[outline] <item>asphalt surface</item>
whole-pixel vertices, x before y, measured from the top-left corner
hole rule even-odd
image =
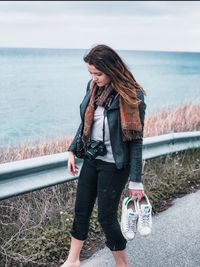
[[[196,192],[177,199],[173,202],[173,206],[153,217],[153,226],[151,235],[144,237],[137,233],[134,240],[128,242],[127,245],[128,258],[130,267],[200,267],[200,191]],[[106,248],[96,253],[88,260],[82,262],[81,267],[113,267],[115,266],[113,258],[109,249]]]

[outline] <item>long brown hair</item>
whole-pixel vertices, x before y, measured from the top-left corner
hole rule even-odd
[[[137,97],[136,90],[141,90],[146,96],[146,93],[142,86],[136,81],[133,75],[129,70],[126,64],[122,60],[118,54],[110,47],[106,45],[101,44],[94,47],[84,56],[83,60],[87,63],[95,66],[95,68],[99,70],[105,74],[109,77],[111,81],[111,85],[116,92],[129,104],[132,105],[138,104],[141,101]],[[133,100],[136,100],[136,103],[133,103]]]

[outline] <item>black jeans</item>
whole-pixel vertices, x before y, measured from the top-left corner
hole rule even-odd
[[[127,241],[122,235],[119,223],[117,217],[117,212],[121,194],[129,177],[130,169],[129,165],[119,170],[114,163],[107,162],[97,159],[90,160],[88,159],[84,159],[78,182],[75,206],[75,215],[71,232],[71,235],[78,240],[85,240],[88,234],[90,217],[97,197],[98,211],[98,220],[105,234],[107,247],[112,251],[122,250],[125,249]]]

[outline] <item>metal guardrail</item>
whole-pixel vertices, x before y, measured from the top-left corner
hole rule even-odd
[[[51,186],[72,180],[77,179],[79,174],[75,177],[70,175],[67,169],[68,152],[61,153],[45,156],[0,164],[0,200],[1,200],[25,193]],[[148,137],[143,139],[143,161],[164,155],[189,149],[200,147],[200,131],[195,131],[193,132],[188,132],[170,133],[153,137]],[[75,159],[80,172],[83,160],[79,159]]]

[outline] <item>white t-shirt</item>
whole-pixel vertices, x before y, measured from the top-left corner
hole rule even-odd
[[[93,123],[91,131],[91,139],[94,140],[103,140],[103,127],[104,111],[104,107],[100,106],[97,106],[96,111],[95,109]],[[100,159],[105,161],[115,163],[115,161],[113,155],[112,149],[110,141],[110,136],[109,127],[107,119],[107,115],[105,118],[105,143],[107,150],[107,154],[103,156],[97,156],[96,159]],[[130,181],[129,184],[129,189],[145,190],[144,189],[143,184],[140,182],[134,182]]]

